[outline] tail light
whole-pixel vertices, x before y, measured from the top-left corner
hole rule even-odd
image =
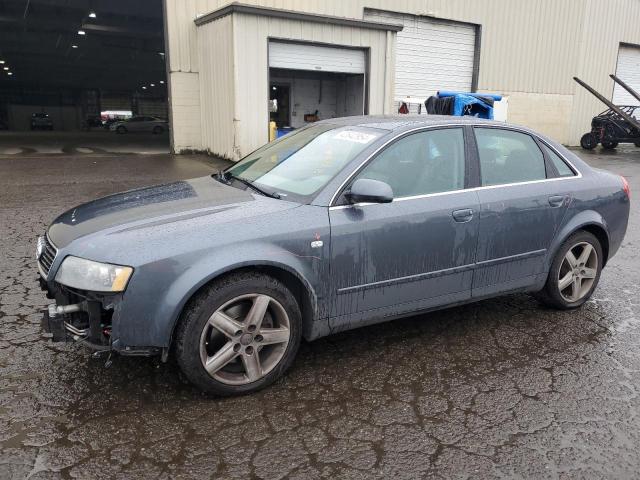
[[[622,181],[623,185],[623,190],[628,198],[630,198],[630,187],[628,182],[625,177],[621,176]]]

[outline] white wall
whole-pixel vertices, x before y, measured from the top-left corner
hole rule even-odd
[[[174,150],[178,152],[189,149],[194,149],[198,150],[202,149],[202,139],[200,110],[200,96],[199,87],[200,83],[198,73],[175,72],[171,74],[169,95],[168,100],[171,106],[170,112],[171,116],[171,131],[173,136]]]
[[[291,108],[290,115],[292,127],[299,128],[307,124],[304,120],[304,115],[313,113],[318,109],[318,115],[320,119],[334,118],[337,116],[337,82],[335,79],[321,78],[316,79],[296,77],[294,73],[293,76],[271,76],[271,82],[282,84],[289,85],[291,98]]]

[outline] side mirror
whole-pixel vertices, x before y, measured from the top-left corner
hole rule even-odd
[[[389,203],[393,201],[393,192],[391,187],[386,183],[381,181],[362,178],[355,181],[350,188],[345,194],[345,196],[351,204],[364,203]]]

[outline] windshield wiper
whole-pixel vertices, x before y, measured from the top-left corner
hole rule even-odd
[[[236,176],[229,172],[219,171],[217,175],[217,179],[222,181],[225,183],[229,183],[229,180],[233,179],[247,186],[260,194],[272,198],[279,199],[282,197],[276,192],[268,192],[258,187],[251,181],[241,177]]]

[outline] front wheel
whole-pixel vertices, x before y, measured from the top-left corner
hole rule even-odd
[[[604,150],[605,149],[610,150],[610,149],[614,149],[618,146],[619,142],[615,141],[608,140],[604,140],[601,144]]]
[[[597,136],[590,132],[585,134],[581,137],[580,144],[583,149],[590,150],[594,149],[597,146],[598,142]]]
[[[560,248],[552,264],[546,284],[542,291],[537,294],[538,299],[545,304],[558,309],[571,309],[579,307],[590,298],[598,283],[601,273],[603,258],[602,248],[597,238],[591,233],[584,231],[578,231],[569,237]]]
[[[274,278],[256,273],[242,273],[231,275],[208,286],[193,300],[182,315],[176,337],[176,354],[179,366],[189,380],[204,391],[223,396],[251,393],[269,385],[282,375],[291,365],[299,347],[301,335],[301,315],[299,306],[291,292],[280,282]]]
[[[124,126],[118,126],[116,130],[117,133],[120,134],[124,134],[128,131],[127,130]]]

